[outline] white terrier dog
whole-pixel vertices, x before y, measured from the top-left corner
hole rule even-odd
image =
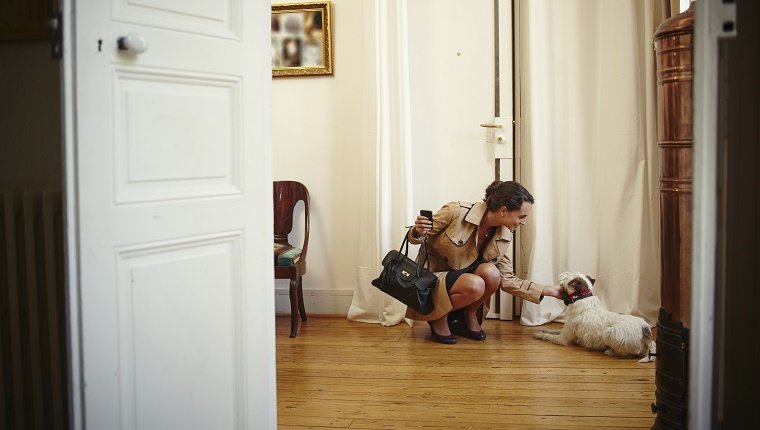
[[[559,275],[559,283],[564,289],[566,309],[565,313],[566,321],[562,330],[542,330],[534,333],[534,338],[543,339],[561,345],[567,346],[574,343],[591,350],[603,351],[609,356],[632,357],[646,357],[649,351],[654,352],[655,346],[649,324],[641,318],[630,315],[623,315],[611,312],[603,308],[600,300],[592,295],[591,290],[595,280],[586,274],[565,272]],[[643,358],[642,362],[650,360]]]

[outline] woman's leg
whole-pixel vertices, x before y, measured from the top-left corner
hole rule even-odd
[[[480,331],[481,327],[477,317],[477,310],[485,301],[489,299],[498,288],[501,282],[501,274],[496,266],[491,263],[483,263],[476,268],[474,275],[482,279],[484,283],[484,287],[483,292],[478,299],[464,307],[463,311],[465,323],[469,330],[476,332]]]
[[[460,276],[453,285],[449,293],[452,306],[452,310],[463,308],[481,299],[484,294],[486,287],[484,279],[478,275],[476,270],[475,274],[465,273]],[[433,329],[440,335],[446,336],[451,334],[448,324],[448,316],[444,316],[432,322]]]

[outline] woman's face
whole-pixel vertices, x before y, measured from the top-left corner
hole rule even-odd
[[[517,228],[525,223],[527,217],[531,212],[533,204],[525,201],[518,210],[510,211],[505,207],[501,207],[498,212],[501,216],[501,224],[507,227],[510,231],[514,232]]]

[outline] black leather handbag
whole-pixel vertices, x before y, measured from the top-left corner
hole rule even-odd
[[[426,238],[423,242],[420,252],[425,252],[425,258],[419,263],[408,258],[408,239],[406,234],[400,248],[389,252],[382,261],[383,269],[379,277],[370,283],[385,293],[395,298],[422,315],[430,314],[434,308],[432,291],[438,280],[436,275],[424,267],[428,259],[427,245]]]

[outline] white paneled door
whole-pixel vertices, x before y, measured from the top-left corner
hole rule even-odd
[[[413,151],[413,191],[415,206],[435,211],[448,201],[457,200],[474,202],[482,199],[487,185],[495,179],[515,180],[515,161],[513,122],[513,53],[512,2],[508,0],[415,0],[408,3],[411,112]],[[489,317],[513,319],[513,296],[500,291],[494,299]]]
[[[272,230],[269,32],[270,2],[234,0],[79,0],[64,3],[66,51],[64,59],[66,131],[67,211],[74,428],[107,429],[259,429],[276,427],[273,274],[270,260]]]

